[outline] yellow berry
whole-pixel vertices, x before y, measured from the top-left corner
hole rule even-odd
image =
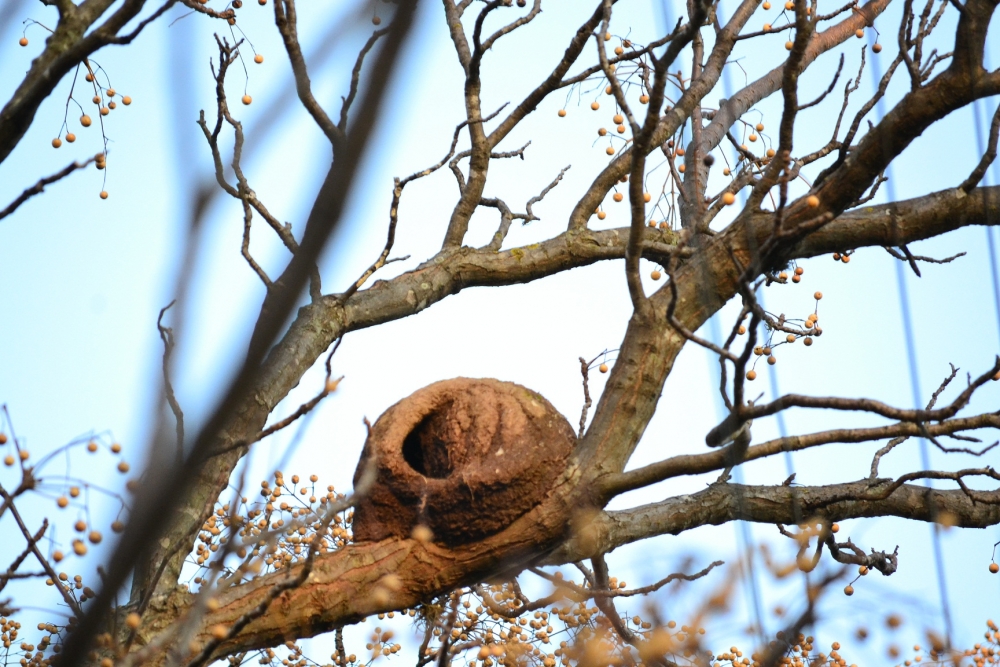
[[[263,63],[264,59],[263,55],[257,53],[254,57],[254,62],[258,64],[259,64]]]
[[[881,44],[877,43],[875,43],[872,47],[872,51],[877,54],[881,52],[882,48]]]
[[[75,134],[71,133],[67,133],[66,137],[66,141],[70,143],[71,143],[75,142],[76,138]]]
[[[854,592],[854,590],[853,586],[849,585],[844,588],[844,594],[848,596],[852,596]]]
[[[87,127],[91,126],[92,122],[91,118],[85,114],[80,117],[80,122],[83,127]]]
[[[378,26],[381,22],[381,18],[375,15],[372,19],[372,24]]]
[[[591,109],[595,111],[599,109],[600,107],[599,103],[597,101],[593,101],[591,105]]]
[[[69,499],[64,496],[60,496],[57,500],[57,506],[61,508],[67,507],[69,503]]]
[[[62,143],[61,139],[57,137],[52,140],[51,144],[53,148],[57,148],[61,147]]]
[[[611,156],[615,154],[615,150],[612,146],[608,146],[605,151],[607,155]]]
[[[246,94],[241,99],[242,103],[245,105],[250,105],[252,101],[252,97],[250,95]]]
[[[23,38],[20,38],[18,43],[23,47],[27,46],[29,42],[27,38],[25,37],[21,37]]]
[[[122,97],[122,103],[126,105],[126,106],[130,105],[132,101],[131,97],[126,95]]]
[[[732,192],[727,192],[722,195],[722,201],[724,205],[732,205],[735,201],[735,196]]]
[[[820,203],[819,197],[812,195],[808,196],[806,201],[808,206],[814,208],[818,207]]]
[[[558,112],[558,116],[560,117],[564,117],[568,114],[567,113],[565,109],[560,109]]]
[[[101,199],[107,199],[108,197],[108,192],[102,190],[99,195]]]
[[[604,363],[602,363],[599,367],[599,371],[602,373],[607,373],[608,371],[608,365]]]
[[[650,275],[650,276],[654,281],[658,281],[661,277],[662,273],[658,270],[653,270]]]
[[[620,202],[623,201],[623,193],[619,193],[615,192],[613,196],[613,200],[616,202]]]
[[[757,375],[755,371],[751,370],[746,373],[746,379],[750,381],[752,381],[756,379]]]
[[[786,41],[785,46],[786,50],[792,50],[794,43],[791,41]]]

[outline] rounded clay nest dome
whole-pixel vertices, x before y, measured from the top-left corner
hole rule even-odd
[[[564,468],[577,439],[568,421],[542,396],[522,386],[497,380],[459,378],[438,382],[421,389],[388,409],[371,429],[354,476],[356,486],[374,458],[376,481],[355,507],[353,529],[355,541],[374,541],[392,537],[409,537],[415,525],[424,524],[433,531],[434,541],[452,546],[473,542],[498,532],[540,503]]]

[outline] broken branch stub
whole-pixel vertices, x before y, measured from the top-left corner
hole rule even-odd
[[[408,538],[419,523],[432,529],[434,542],[457,547],[499,532],[545,499],[576,444],[576,436],[569,423],[544,397],[520,385],[491,379],[456,378],[431,384],[390,407],[373,425],[354,476],[356,486],[369,465],[376,467],[376,481],[354,509],[354,541],[374,541],[390,538]]]

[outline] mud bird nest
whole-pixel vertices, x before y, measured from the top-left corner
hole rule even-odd
[[[375,466],[376,480],[354,510],[354,540],[375,541],[391,537],[410,537],[414,527],[423,523],[432,530],[434,542],[452,546],[470,543],[499,532],[544,500],[565,466],[577,439],[568,421],[543,397],[520,385],[496,380],[459,378],[438,382],[419,390],[388,409],[372,427],[355,474],[356,486],[370,464]]]

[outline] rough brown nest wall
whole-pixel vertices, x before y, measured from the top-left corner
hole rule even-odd
[[[568,421],[542,396],[517,384],[490,379],[455,378],[428,385],[388,409],[372,427],[355,474],[356,485],[372,460],[376,469],[376,482],[355,508],[354,540],[373,541],[393,537],[409,537],[415,525],[422,524],[432,529],[435,542],[453,546],[472,542],[500,531],[542,501],[565,466],[577,439]]]

